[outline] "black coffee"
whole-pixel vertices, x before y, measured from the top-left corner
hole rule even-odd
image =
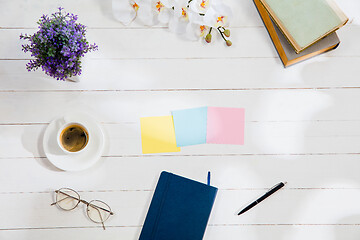
[[[74,124],[67,127],[61,132],[60,137],[60,141],[64,149],[71,152],[76,152],[81,150],[87,145],[88,141],[88,134],[86,130],[82,126],[75,124]]]

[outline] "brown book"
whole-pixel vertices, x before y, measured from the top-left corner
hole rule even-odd
[[[274,22],[272,20],[268,13],[260,2],[259,0],[254,0],[255,6],[256,6],[266,28],[280,57],[285,67],[289,66],[312,57],[336,48],[340,43],[340,41],[336,33],[334,32],[326,37],[317,42],[306,49],[299,53],[296,53],[293,48]]]

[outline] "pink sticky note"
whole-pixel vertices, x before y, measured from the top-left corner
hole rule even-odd
[[[212,107],[208,107],[207,120],[207,137],[206,142],[216,144],[230,144],[243,145],[244,141],[245,109],[241,108],[234,108]]]

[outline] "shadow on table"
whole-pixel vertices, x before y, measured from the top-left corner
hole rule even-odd
[[[45,156],[46,156],[43,148],[43,141],[44,133],[48,125],[47,123],[45,126],[42,126],[40,132],[39,129],[41,128],[35,127],[38,125],[34,125],[26,126],[23,134],[22,135],[22,144],[25,149],[32,154],[35,160],[43,167],[49,170],[54,171],[62,171],[53,165]]]
[[[43,144],[44,134],[49,124],[44,125],[39,132],[39,128],[37,128],[32,126],[26,127],[22,136],[22,145],[27,151],[31,152],[34,158],[38,163],[40,165],[48,170],[57,172],[61,172],[65,171],[60,169],[55,166],[48,160],[44,151]],[[103,127],[102,130],[104,134],[105,144],[102,156],[108,155],[109,150],[109,146],[108,141],[109,137],[107,132]],[[93,166],[89,169],[87,171],[98,168],[102,165],[103,161],[100,160]]]
[[[358,240],[360,237],[360,225],[359,227],[360,221],[360,215],[354,215],[341,219],[339,222],[340,225],[336,226],[334,226],[334,230],[335,240]],[[343,223],[348,223],[348,225],[347,225]]]
[[[296,233],[306,236],[307,228],[311,228],[312,224],[326,225],[329,233],[334,229],[334,239],[358,239],[360,235],[360,229],[357,224],[360,223],[360,217],[357,215],[342,219],[333,223],[326,222],[325,216],[310,218],[310,212],[301,213],[302,209],[317,209],[318,200],[312,203],[312,198],[325,193],[330,188],[360,188],[360,176],[358,166],[352,157],[352,153],[358,153],[357,145],[351,142],[358,133],[358,128],[354,129],[351,124],[358,115],[358,111],[354,104],[359,98],[351,90],[343,89],[327,89],[321,90],[315,89],[284,89],[265,91],[257,101],[252,103],[252,108],[246,112],[253,114],[252,119],[262,116],[259,120],[264,121],[260,128],[246,129],[248,136],[245,143],[248,147],[252,145],[251,152],[257,154],[264,155],[264,160],[246,163],[246,167],[257,175],[260,181],[268,182],[267,180],[279,175],[279,180],[286,181],[282,176],[292,176],[297,183],[305,183],[301,186],[297,186],[292,190],[285,190],[297,193],[302,190],[296,188],[305,188],[306,194],[296,194],[297,198],[291,201],[289,209],[280,209],[281,205],[275,205],[276,209],[266,208],[251,219],[251,223],[263,225],[270,224],[269,228],[273,228],[275,236],[271,236],[270,239],[285,240]],[[324,87],[335,83],[327,83],[327,75],[331,75],[334,70],[331,57],[307,65],[303,62],[301,80],[306,83],[314,71],[320,73],[317,69],[321,70],[321,78],[317,86],[323,83]],[[264,231],[260,226],[258,231],[254,231],[254,239],[267,239],[272,231]],[[332,209],[339,211],[339,207],[347,202],[335,202],[330,203]],[[301,220],[303,226],[298,229],[296,224]],[[277,221],[267,217],[273,215]],[[271,159],[276,159],[276,167]],[[343,225],[349,222],[356,225]],[[341,84],[339,79],[335,84]],[[290,180],[288,187],[292,188]]]
[[[115,20],[115,19],[112,12],[112,0],[100,0],[102,1],[98,1],[98,2],[100,6],[101,12],[102,10],[103,15],[113,20]]]

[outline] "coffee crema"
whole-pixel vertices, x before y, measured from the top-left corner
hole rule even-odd
[[[83,149],[84,149],[88,142],[89,138],[88,132],[87,131],[83,126],[76,124],[72,124],[63,129],[60,135],[60,142],[63,148],[68,151],[71,152],[77,152]]]

